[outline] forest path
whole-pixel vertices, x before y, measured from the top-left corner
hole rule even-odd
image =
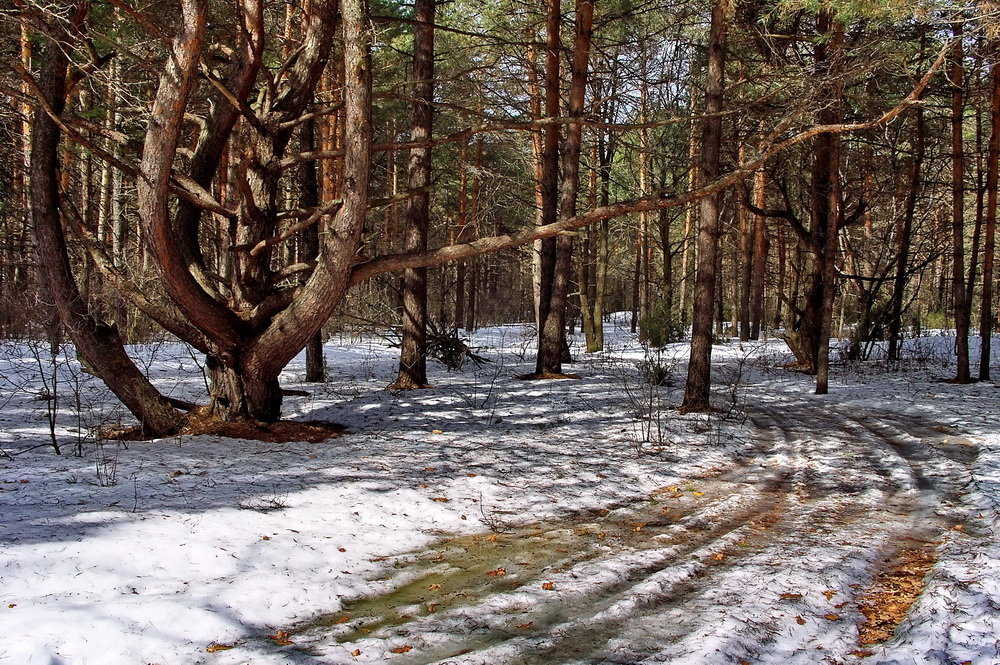
[[[934,548],[944,532],[965,520],[961,499],[977,449],[967,440],[900,414],[852,411],[802,396],[777,395],[751,407],[751,420],[761,434],[752,452],[733,468],[713,470],[713,476],[658,490],[642,500],[496,533],[445,539],[425,551],[396,559],[392,576],[402,582],[390,593],[345,604],[341,612],[309,622],[296,631],[297,654],[327,663],[383,662],[415,665],[680,662],[685,663],[845,663],[858,660],[860,607],[866,585],[902,548]]]

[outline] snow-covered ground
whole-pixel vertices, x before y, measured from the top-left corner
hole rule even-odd
[[[480,663],[894,663],[1000,663],[1000,399],[995,382],[959,386],[940,381],[952,374],[947,336],[910,340],[908,367],[895,373],[868,364],[835,367],[830,396],[811,395],[811,378],[779,368],[787,359],[781,341],[715,347],[717,414],[678,415],[686,347],[646,355],[626,331],[612,331],[607,352],[578,356],[579,381],[520,382],[515,376],[532,370],[532,334],[521,326],[478,331],[469,338],[493,362],[454,373],[432,365],[434,389],[405,393],[385,391],[393,376],[397,351],[372,338],[336,339],[326,346],[331,382],[305,385],[301,357],[287,369],[282,384],[311,394],[286,398],[286,417],[344,423],[349,434],[323,443],[267,443],[198,435],[127,444],[98,440],[95,432],[124,418],[102,387],[67,358],[50,359],[47,348],[25,343],[0,345],[0,660],[19,665],[93,664]],[[906,547],[931,547],[938,557],[924,591],[891,641],[863,649],[859,642],[860,604],[874,577]],[[179,345],[165,343],[134,349],[164,392],[199,400],[205,386],[195,358]],[[673,385],[651,389],[636,369],[644,361],[663,366]]]

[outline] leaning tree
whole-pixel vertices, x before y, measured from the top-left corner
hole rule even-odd
[[[52,130],[32,154],[32,162],[57,165],[61,139],[72,141],[116,167],[135,182],[138,214],[148,260],[163,287],[159,294],[139,287],[127,268],[111,259],[56,186],[32,203],[60,213],[62,224],[50,223],[50,231],[71,228],[102,276],[136,307],[173,334],[205,354],[211,378],[209,411],[221,419],[272,421],[280,416],[282,395],[277,376],[339,307],[351,287],[378,274],[459,260],[566,233],[616,216],[686,205],[736,184],[782,150],[821,134],[870,129],[890,121],[914,103],[943,58],[922,79],[906,100],[871,122],[813,126],[793,132],[796,113],[776,121],[757,151],[742,163],[689,191],[668,189],[574,213],[569,206],[554,222],[432,250],[371,257],[364,255],[363,232],[371,202],[372,152],[420,147],[421,141],[390,145],[373,144],[370,20],[365,0],[306,1],[301,26],[294,28],[262,0],[216,3],[205,0],[180,0],[175,32],[167,34],[155,20],[119,0],[111,3],[146,33],[161,57],[149,59],[158,75],[149,81],[148,123],[140,138],[106,130],[66,108],[67,86],[42,86],[27,68],[20,72],[36,98],[36,117]],[[85,79],[108,59],[86,33],[89,3],[80,1],[68,14],[35,20],[42,39],[51,43],[42,56],[73,72],[67,79]],[[291,205],[284,195],[296,169],[317,160],[336,165],[339,196],[309,205]],[[462,141],[479,132],[517,129],[528,131],[556,122],[578,128],[581,119],[550,117],[539,121],[488,123],[434,141]],[[297,134],[335,116],[340,139],[317,146]],[[309,229],[320,241],[305,254],[288,250],[295,237]],[[142,419],[142,402],[156,396],[125,404]],[[322,85],[324,71],[334,70],[335,85]],[[70,293],[63,303],[78,303],[79,295]],[[105,149],[114,140],[121,144],[117,150]],[[39,72],[55,69],[42,61]]]

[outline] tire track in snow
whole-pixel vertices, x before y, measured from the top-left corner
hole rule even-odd
[[[880,421],[797,399],[790,403],[756,407],[754,422],[767,435],[762,456],[713,480],[705,498],[671,524],[654,524],[643,536],[622,539],[617,547],[579,542],[585,553],[565,568],[548,568],[520,576],[514,589],[492,594],[488,584],[474,590],[448,610],[378,627],[367,637],[352,629],[326,630],[325,640],[349,632],[350,644],[324,644],[314,631],[308,635],[323,662],[385,662],[392,647],[414,646],[411,652],[388,657],[400,665],[448,664],[637,663],[790,663],[849,662],[857,645],[857,589],[903,539],[931,539],[959,518],[949,507],[958,500],[967,463],[951,451],[938,450],[925,440],[928,429],[918,422],[880,414]],[[643,504],[632,504],[600,520],[576,521],[575,527],[635,523],[651,516]],[[552,579],[556,592],[540,589],[542,579]],[[355,647],[362,652],[358,657],[346,657]],[[461,570],[460,556],[452,570]]]

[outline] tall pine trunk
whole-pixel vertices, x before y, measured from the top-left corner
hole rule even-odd
[[[556,238],[542,241],[542,277],[539,310],[539,339],[535,373],[530,378],[543,378],[562,375],[562,364],[566,356],[565,324],[567,299],[572,268],[572,235],[560,234]],[[579,184],[579,166],[582,144],[582,124],[572,121],[568,124],[561,168],[559,168],[559,133],[556,127],[546,128],[544,151],[543,220],[569,219],[575,215]],[[593,20],[594,0],[578,0],[576,4],[575,38],[571,66],[571,79],[568,109],[571,117],[583,117]],[[546,116],[555,118],[559,110],[559,0],[550,0],[548,5],[546,75]]]
[[[759,341],[764,324],[765,310],[765,283],[769,242],[765,215],[754,215],[754,234],[753,263],[751,287],[751,325],[750,338]],[[766,208],[766,170],[762,167],[754,174],[754,205],[760,209]]]
[[[993,41],[991,45],[991,52],[994,60],[991,66],[991,131],[987,157],[985,229],[983,267],[983,283],[980,326],[981,344],[979,375],[979,380],[990,380],[991,347],[995,318],[993,303],[995,264],[995,243],[998,197],[998,182],[1000,174],[1000,43]]]
[[[917,200],[922,180],[922,166],[925,153],[925,134],[924,115],[922,107],[918,106],[915,111],[914,144],[914,154],[910,169],[909,185],[904,206],[904,215],[898,236],[896,262],[889,325],[888,362],[895,362],[901,359],[902,342],[901,335],[903,309],[913,223]]]
[[[538,337],[535,376],[561,373],[563,334],[559,312],[552,312],[553,299],[559,307],[557,286],[557,238],[546,238],[540,242],[537,319]],[[560,37],[561,17],[559,0],[547,0],[544,96],[544,114],[548,119],[560,116]],[[559,126],[553,123],[546,126],[543,131],[541,175],[541,215],[538,221],[542,226],[557,222],[559,210],[559,153],[560,133]]]
[[[403,311],[403,332],[398,376],[390,388],[406,390],[429,387],[426,372],[427,338],[427,268],[417,268],[404,270]],[[417,142],[431,140],[433,126],[434,26],[436,0],[415,0],[415,14],[413,66],[413,103],[410,139]],[[406,228],[406,251],[418,252],[427,250],[430,196],[428,189],[431,179],[431,146],[426,145],[411,148],[408,169],[409,197],[407,201]]]
[[[686,411],[706,411],[710,409],[712,331],[720,232],[720,212],[722,192],[701,198],[697,245],[697,272],[695,286],[691,350],[682,409]],[[727,13],[730,3],[726,0],[716,0],[712,10],[708,49],[708,60],[705,93],[705,108],[701,140],[701,182],[713,182],[720,173],[722,135],[722,116],[724,87],[725,45],[727,33]]]
[[[955,382],[966,383],[971,380],[969,357],[969,336],[971,309],[965,282],[965,228],[964,211],[965,201],[963,132],[964,116],[964,52],[962,44],[963,26],[960,21],[954,24],[955,41],[950,78],[952,89],[951,124],[952,172],[951,190],[952,198],[952,216],[951,220],[952,242],[952,293],[954,316],[956,328],[956,344],[957,366]]]
[[[322,330],[319,330],[310,337],[306,347],[306,381],[318,383],[325,381],[325,363],[323,353],[323,345]],[[300,176],[299,208],[310,209],[319,204],[319,181],[316,161],[307,161],[301,167]],[[301,252],[300,261],[313,261],[319,256],[319,240],[318,227],[313,224],[303,231],[300,248]],[[316,119],[309,119],[303,123],[300,135],[302,151],[311,151],[316,149]]]

